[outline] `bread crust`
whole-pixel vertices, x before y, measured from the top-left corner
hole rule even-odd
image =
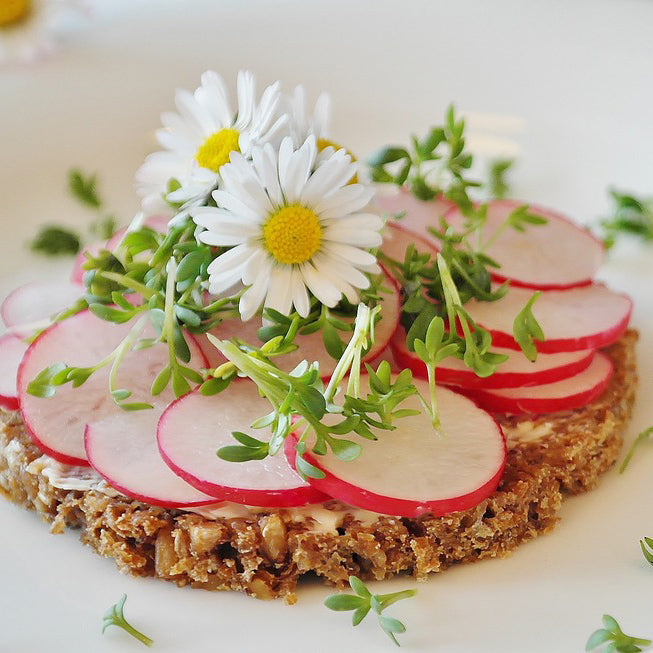
[[[532,417],[499,417],[508,441],[508,457],[502,481],[493,495],[472,509],[442,517],[398,518],[379,515],[375,521],[363,518],[335,500],[323,506],[334,514],[334,529],[321,529],[309,515],[300,518],[285,509],[271,510],[243,517],[209,519],[193,513],[150,506],[121,496],[113,497],[96,491],[62,490],[52,486],[45,476],[27,467],[42,454],[28,436],[18,412],[0,410],[0,491],[13,501],[40,514],[51,526],[52,533],[62,533],[67,527],[81,529],[81,539],[102,555],[114,558],[121,571],[138,576],[155,576],[178,583],[213,590],[238,590],[263,599],[283,597],[288,603],[295,603],[297,581],[303,574],[314,573],[330,584],[342,587],[351,573],[365,579],[382,579],[404,571],[420,579],[459,563],[507,555],[520,544],[554,528],[564,496],[590,490],[619,455],[623,434],[632,411],[637,383],[635,352],[637,333],[630,329],[617,343],[605,350],[615,364],[615,374],[603,396],[579,410]]]

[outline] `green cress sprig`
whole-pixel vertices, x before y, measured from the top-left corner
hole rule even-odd
[[[114,216],[103,214],[103,202],[98,193],[96,175],[86,175],[78,169],[73,169],[68,172],[68,190],[75,199],[83,205],[98,214],[96,220],[92,222],[89,228],[90,235],[98,239],[105,240],[111,237],[116,231],[116,220]],[[30,243],[32,251],[49,256],[74,255],[79,252],[83,239],[81,235],[68,227],[60,225],[44,225]]]
[[[27,390],[39,396],[52,396],[59,385],[70,382],[76,387],[82,384],[94,373],[110,364],[109,389],[116,403],[128,410],[151,407],[146,403],[126,403],[130,390],[116,387],[117,369],[127,352],[149,347],[160,341],[168,345],[169,363],[159,372],[152,385],[152,395],[158,395],[171,383],[177,397],[188,391],[191,384],[201,383],[203,378],[198,371],[189,367],[190,353],[184,332],[203,333],[219,323],[223,317],[236,315],[239,294],[212,301],[205,298],[204,286],[208,278],[207,268],[213,256],[209,247],[197,242],[194,235],[194,225],[188,220],[183,224],[173,228],[166,234],[161,234],[135,221],[130,227],[117,248],[112,252],[104,250],[83,264],[86,295],[75,307],[61,313],[56,319],[62,320],[87,307],[100,319],[118,324],[136,322],[128,334],[110,355],[91,367],[77,368],[58,363],[39,373]],[[145,326],[144,316],[148,317],[154,329],[154,337],[138,337]]]
[[[603,230],[603,241],[608,248],[613,246],[617,236],[624,234],[632,234],[646,241],[653,241],[653,198],[644,198],[612,189],[608,191],[613,203],[612,215],[600,223]]]
[[[303,457],[310,447],[315,455],[325,455],[329,449],[342,461],[352,461],[361,454],[361,445],[342,436],[354,434],[369,440],[378,439],[371,429],[393,430],[395,419],[416,413],[412,410],[398,408],[401,402],[416,392],[410,371],[406,369],[392,381],[390,366],[385,360],[375,370],[369,367],[369,392],[363,396],[360,383],[361,359],[373,342],[374,326],[380,307],[371,308],[361,303],[358,307],[352,336],[325,387],[320,376],[319,363],[303,362],[290,372],[281,371],[273,362],[276,349],[285,347],[283,335],[276,336],[257,349],[236,340],[218,340],[209,334],[210,339],[228,361],[213,371],[212,378],[202,386],[201,391],[208,395],[224,390],[237,375],[244,375],[253,380],[272,406],[272,412],[252,423],[253,428],[269,427],[272,433],[268,443],[239,432],[232,434],[239,444],[222,448],[217,452],[219,457],[233,462],[260,459],[277,453],[291,432],[300,433],[296,449],[296,467],[304,477],[321,478],[325,475]],[[336,393],[347,376],[344,400],[336,404]]]
[[[510,191],[510,186],[506,177],[516,162],[512,159],[507,159],[499,158],[490,162],[488,173],[487,189],[490,196],[497,199],[501,199],[507,196]]]
[[[605,614],[602,618],[604,627],[593,632],[588,639],[585,648],[586,651],[593,651],[606,644],[605,653],[615,652],[624,653],[637,653],[643,650],[641,647],[647,647],[651,645],[651,640],[629,636],[622,631],[617,621],[612,616]]]
[[[128,595],[124,594],[119,601],[108,609],[103,618],[103,622],[102,633],[104,633],[109,626],[116,626],[121,628],[144,644],[149,647],[153,645],[153,640],[142,633],[129,624],[125,618],[123,608]]]
[[[619,474],[624,473],[632,458],[637,448],[644,442],[648,440],[651,435],[653,435],[653,426],[650,426],[639,433],[633,442],[626,455],[619,469]]]
[[[456,119],[454,107],[450,105],[447,110],[444,125],[432,127],[423,139],[411,136],[411,147],[395,146],[386,146],[378,150],[368,159],[372,180],[381,183],[390,183],[400,186],[406,185],[415,196],[423,200],[429,200],[441,194],[451,199],[463,207],[471,209],[471,202],[468,196],[468,188],[479,187],[480,183],[466,178],[466,174],[473,162],[473,156],[465,150],[464,119]]]
[[[383,611],[391,605],[401,600],[413,597],[417,594],[417,590],[406,590],[385,594],[372,594],[361,579],[355,576],[349,576],[349,584],[355,594],[334,594],[326,598],[324,602],[326,607],[334,611],[353,611],[352,620],[353,627],[359,625],[372,609],[377,616],[379,625],[396,645],[401,646],[395,636],[406,632],[406,627],[401,621],[382,615]]]
[[[489,377],[506,357],[491,351],[492,338],[489,332],[474,321],[464,308],[464,304],[472,298],[482,301],[496,301],[505,295],[509,287],[507,283],[494,288],[488,268],[500,266],[483,251],[494,240],[494,234],[485,239],[484,232],[487,221],[487,204],[468,211],[462,233],[456,233],[444,222],[437,228],[430,228],[432,235],[440,241],[440,251],[434,258],[429,252],[421,253],[412,244],[407,248],[403,261],[394,260],[381,252],[380,257],[393,271],[403,288],[402,323],[407,333],[407,347],[415,352],[415,339],[424,341],[430,321],[437,316],[443,318],[447,325],[457,324],[458,329],[449,329],[444,345],[458,345],[447,350],[447,355],[458,357],[480,377]],[[544,340],[544,335],[530,309],[540,293],[534,293],[514,321],[513,334],[525,355],[531,360],[535,360],[536,352],[533,339]],[[511,228],[522,232],[529,225],[542,225],[546,220],[529,212],[525,204],[514,209],[494,233]]]

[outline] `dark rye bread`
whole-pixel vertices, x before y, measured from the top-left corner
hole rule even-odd
[[[439,518],[425,517],[414,519],[381,516],[361,521],[346,507],[335,501],[325,505],[338,520],[337,529],[323,529],[311,517],[298,518],[285,510],[272,510],[244,517],[209,520],[197,514],[154,507],[122,497],[111,497],[95,491],[68,491],[54,488],[44,476],[26,467],[42,455],[29,439],[18,413],[0,410],[0,488],[9,499],[36,511],[51,524],[51,532],[60,533],[67,527],[81,528],[81,539],[102,555],[114,558],[121,571],[135,575],[154,576],[203,588],[240,590],[259,598],[283,597],[293,603],[298,578],[309,571],[340,587],[351,573],[366,579],[381,579],[404,571],[420,578],[458,563],[506,555],[519,544],[554,528],[564,495],[586,491],[595,485],[599,476],[615,462],[621,448],[622,435],[631,413],[637,380],[634,349],[638,334],[629,330],[619,342],[606,350],[615,365],[615,375],[603,396],[581,410],[531,418],[505,418],[500,420],[507,434],[509,450],[504,476],[496,493],[473,509]]]

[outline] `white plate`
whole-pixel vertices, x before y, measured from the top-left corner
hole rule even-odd
[[[20,282],[48,275],[66,276],[68,263],[43,261],[29,254],[23,244],[47,220],[79,226],[92,217],[65,193],[65,173],[72,165],[97,174],[108,205],[126,220],[137,208],[131,175],[151,149],[159,112],[173,108],[174,87],[194,88],[203,69],[215,68],[231,80],[240,66],[254,69],[262,85],[280,77],[287,89],[302,81],[313,99],[324,88],[334,97],[333,136],[363,156],[386,142],[402,142],[440,119],[449,101],[471,113],[472,141],[484,153],[519,152],[520,162],[513,176],[515,195],[558,208],[587,223],[608,211],[608,185],[653,195],[653,133],[650,120],[653,4],[634,1],[525,3],[515,0],[458,2],[353,0],[264,2],[177,0],[112,1],[52,59],[33,69],[0,73],[0,297]],[[388,612],[405,621],[409,631],[400,638],[405,651],[579,652],[605,612],[615,615],[627,633],[653,637],[647,598],[653,590],[653,570],[642,558],[637,539],[653,532],[653,504],[650,487],[651,446],[643,447],[624,476],[609,471],[595,492],[565,502],[561,523],[553,532],[519,548],[510,558],[456,568],[419,585],[419,597],[396,605]],[[232,593],[210,593],[178,588],[161,581],[128,578],[78,542],[76,533],[54,537],[34,515],[1,501],[0,570],[0,649],[8,651],[141,651],[143,646],[116,629],[100,635],[102,612],[126,591],[128,619],[156,640],[156,651],[388,651],[392,645],[371,621],[352,630],[348,615],[329,612],[320,604],[330,590],[315,584],[302,588],[297,606],[260,602]],[[653,311],[650,286],[653,248],[629,240],[611,253],[603,275],[616,287],[632,294],[636,302],[633,324],[640,329],[641,392],[628,439],[653,422]],[[410,578],[376,585],[379,592],[414,586]]]

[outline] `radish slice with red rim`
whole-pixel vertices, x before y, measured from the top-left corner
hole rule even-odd
[[[199,490],[220,500],[227,500],[241,504],[271,507],[290,507],[325,501],[328,497],[304,481],[287,463],[282,453],[259,460],[243,462],[228,462],[216,456],[219,448],[237,444],[232,435],[233,431],[244,432],[260,440],[269,440],[269,429],[254,430],[249,426],[252,422],[270,412],[271,407],[268,401],[260,396],[256,384],[244,379],[233,382],[224,392],[206,398],[198,392],[191,393],[172,403],[160,419],[158,430],[158,443],[163,459],[175,473]]]
[[[485,409],[493,412],[509,414],[528,414],[547,413],[577,409],[597,399],[607,387],[613,373],[613,366],[609,358],[598,351],[590,366],[582,372],[565,380],[547,384],[521,388],[511,388],[492,390],[476,389],[465,392]]]
[[[15,289],[6,297],[0,308],[0,314],[7,327],[18,327],[35,323],[42,323],[73,304],[85,294],[85,289],[82,285],[68,281],[39,281],[26,284]]]
[[[388,221],[385,226],[384,238],[381,248],[381,252],[400,263],[404,261],[406,251],[410,245],[414,246],[418,252],[431,254],[434,260],[439,250],[435,245],[424,237],[413,231],[405,227],[402,223],[398,222]]]
[[[381,292],[381,308],[380,319],[375,326],[375,342],[362,360],[366,362],[376,358],[387,346],[398,324],[401,310],[399,288],[394,278],[384,270],[385,276],[384,287],[389,292]],[[305,335],[298,334],[295,340],[298,349],[288,354],[274,358],[275,364],[285,371],[290,371],[305,359],[309,362],[318,361],[322,378],[330,377],[338,361],[326,351],[321,330],[314,333]],[[260,346],[264,344],[258,339],[257,332],[261,325],[260,321],[255,319],[243,322],[238,319],[226,319],[209,333],[222,340],[236,337],[253,346]],[[224,359],[208,338],[199,336],[198,341],[211,366],[215,367],[223,363]],[[351,331],[337,331],[345,345],[351,336]],[[353,321],[349,318],[342,318],[342,321]]]
[[[533,303],[532,312],[542,329],[546,340],[535,342],[538,352],[551,353],[601,348],[618,340],[628,326],[632,309],[632,301],[628,296],[613,291],[600,283],[587,286],[557,291],[543,291],[540,297]],[[463,306],[475,322],[490,331],[495,346],[516,349],[520,348],[512,336],[513,321],[533,294],[533,290],[516,287],[511,287],[505,296],[495,302],[485,302],[472,299]]]
[[[114,402],[110,395],[108,382],[109,366],[98,371],[79,387],[74,389],[70,383],[58,387],[54,398],[41,398],[27,393],[27,386],[42,370],[59,361],[78,367],[93,366],[111,353],[134,325],[130,323],[119,325],[101,320],[86,310],[64,321],[52,325],[31,344],[24,357],[18,371],[18,394],[23,420],[34,441],[42,450],[61,462],[76,465],[87,465],[84,443],[85,424],[122,411]],[[156,375],[169,361],[167,344],[158,344],[150,348],[127,352],[117,374],[118,387],[132,391],[130,402],[152,402],[150,387]],[[207,364],[193,338],[186,336],[192,356],[190,366],[196,369]],[[174,398],[169,386],[161,397],[168,402]],[[153,331],[146,329],[143,336],[154,336]]]
[[[12,410],[16,410],[19,404],[17,390],[17,375],[20,364],[29,345],[19,336],[13,333],[5,333],[0,338],[0,406]]]
[[[355,438],[362,448],[362,454],[352,462],[341,461],[330,452],[323,457],[307,452],[303,458],[326,473],[323,479],[308,479],[312,485],[335,498],[360,508],[394,516],[415,517],[429,513],[438,516],[471,508],[492,494],[500,481],[506,458],[506,444],[501,428],[491,416],[466,397],[443,387],[437,387],[437,397],[443,429],[439,433],[434,430],[418,399],[413,396],[401,404],[401,408],[412,408],[419,411],[418,415],[397,419],[395,431],[377,431],[378,441]],[[286,440],[286,454],[290,463],[294,464],[297,433]],[[428,382],[414,380],[423,397],[429,397]]]
[[[499,281],[510,280],[513,285],[543,289],[560,289],[589,284],[604,259],[604,244],[586,230],[560,214],[552,210],[528,204],[528,212],[547,219],[547,223],[543,225],[526,225],[524,232],[506,227],[483,251],[500,265],[500,269],[490,269],[492,276]],[[513,200],[497,200],[489,202],[486,225],[482,233],[483,242],[487,242],[513,211],[526,203]],[[446,221],[457,231],[463,231],[465,218],[458,207],[454,207],[445,216]]]
[[[438,383],[449,384],[470,388],[505,388],[537,385],[558,381],[578,374],[590,365],[594,356],[594,350],[582,350],[574,352],[565,352],[550,354],[539,354],[535,362],[530,362],[521,351],[493,346],[492,352],[508,356],[508,360],[500,364],[493,375],[483,378],[478,376],[459,359],[451,357],[445,359],[438,363],[436,375]],[[392,338],[391,345],[395,359],[400,366],[411,369],[414,374],[421,378],[427,378],[426,366],[421,359],[407,348],[405,330],[399,327]]]
[[[396,220],[402,227],[434,241],[436,248],[438,241],[429,234],[429,227],[439,229],[441,218],[456,205],[453,202],[441,196],[425,201],[417,198],[405,188],[395,189],[397,190],[378,192],[375,198],[375,203],[380,212],[389,216],[391,220]]]
[[[163,403],[151,409],[134,412],[119,411],[99,421],[92,422],[85,427],[85,448],[89,463],[113,488],[136,500],[169,508],[199,506],[215,503],[215,499],[193,488],[172,472],[162,459],[157,444],[156,433],[158,421],[165,407]]]

